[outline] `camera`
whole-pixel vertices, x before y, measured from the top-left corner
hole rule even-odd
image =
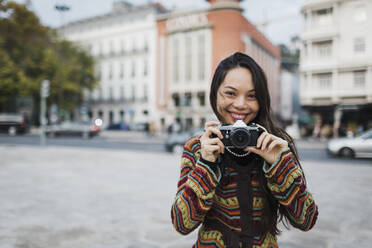
[[[264,130],[260,127],[254,123],[247,125],[241,120],[237,120],[233,125],[223,125],[218,128],[221,132],[223,137],[221,140],[226,148],[235,148],[242,149],[248,147],[255,147],[257,143],[257,139]],[[214,134],[211,134],[211,138],[218,137]]]

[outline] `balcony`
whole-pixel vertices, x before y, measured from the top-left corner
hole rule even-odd
[[[140,49],[133,49],[128,51],[126,50],[119,51],[115,52],[105,53],[100,53],[94,56],[97,58],[100,59],[114,58],[119,57],[127,57],[141,55],[145,55],[149,53],[149,51],[148,47],[144,47]]]

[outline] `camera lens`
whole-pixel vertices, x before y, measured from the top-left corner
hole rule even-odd
[[[250,142],[250,132],[243,128],[237,128],[233,130],[230,137],[231,142],[234,147],[241,149],[247,147]]]

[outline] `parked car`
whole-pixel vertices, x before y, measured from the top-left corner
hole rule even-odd
[[[330,155],[333,155],[347,157],[372,157],[372,129],[352,138],[341,138],[332,140],[328,142],[327,146],[327,150]]]
[[[203,129],[196,129],[192,131],[191,131],[176,133],[168,135],[168,136],[165,142],[165,147],[166,151],[170,152],[181,153],[183,149],[183,146],[188,139],[192,137],[197,135],[201,135],[203,133]]]
[[[50,137],[63,136],[82,136],[83,138],[87,138],[92,137],[98,135],[98,134],[100,130],[98,126],[90,122],[77,122],[65,121],[59,124],[49,125],[46,128],[46,135]]]
[[[0,116],[0,131],[3,132],[7,132],[9,135],[14,136],[17,134],[23,134],[28,132],[29,130],[29,126],[25,119],[25,118],[22,114],[12,113],[1,113]]]
[[[114,124],[110,124],[107,128],[107,130],[129,130],[130,128],[128,124],[124,123],[112,123]]]

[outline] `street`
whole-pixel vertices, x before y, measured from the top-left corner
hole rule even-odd
[[[14,137],[0,136],[0,155],[1,159],[0,172],[0,199],[0,247],[9,248],[34,248],[108,247],[133,248],[137,247],[152,248],[182,248],[191,247],[196,238],[196,231],[187,236],[182,236],[174,231],[170,218],[170,207],[176,193],[180,159],[179,154],[166,153],[162,145],[162,139],[158,137],[149,138],[141,134],[125,136],[112,133],[103,134],[93,139],[67,138],[47,139],[49,146],[43,148],[39,146],[37,135],[30,135]],[[328,158],[325,153],[323,142],[297,141],[309,189],[313,194],[320,212],[316,226],[309,232],[305,233],[294,229],[288,230],[281,228],[283,232],[278,238],[280,247],[291,248],[306,248],[311,247],[338,248],[355,247],[368,248],[372,242],[372,200],[372,160],[348,160],[337,158]]]

